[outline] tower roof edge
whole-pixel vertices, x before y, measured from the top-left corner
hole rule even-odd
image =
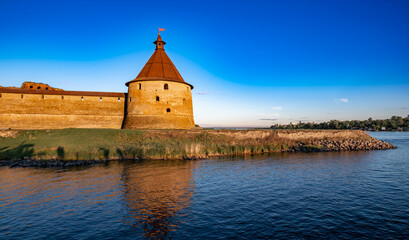
[[[179,82],[187,84],[193,88],[193,86],[185,82],[183,78],[173,63],[165,52],[164,47],[165,43],[162,39],[159,32],[157,39],[154,43],[156,47],[155,51],[140,72],[136,78],[126,83],[126,87],[132,82],[138,81],[159,80]]]

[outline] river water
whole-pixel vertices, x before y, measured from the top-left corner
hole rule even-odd
[[[261,239],[302,239],[319,238],[342,239],[409,239],[409,133],[370,133],[375,137],[393,143],[398,149],[381,151],[303,154],[299,153],[263,155],[193,161],[159,161],[113,162],[108,165],[69,169],[48,169],[0,167],[0,239],[207,239]]]

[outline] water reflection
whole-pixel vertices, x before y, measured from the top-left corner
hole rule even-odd
[[[126,217],[125,221],[135,227],[144,229],[142,235],[148,238],[166,238],[170,232],[175,230],[180,221],[180,219],[183,215],[183,210],[190,205],[192,195],[194,191],[194,183],[192,175],[193,161],[146,161],[135,164],[125,165],[122,174],[122,179],[124,183],[124,198],[128,213]]]
[[[279,238],[283,239],[320,237],[324,235],[334,239],[340,234],[345,238],[354,238],[356,232],[377,238],[385,231],[395,237],[407,224],[409,208],[408,148],[407,143],[396,150],[363,152],[312,153],[308,154],[285,153],[232,157],[194,161],[159,161],[113,162],[106,166],[99,165],[85,168],[59,169],[14,168],[0,167],[0,239],[71,239],[128,239],[143,238],[170,239],[205,239],[209,236],[216,238]],[[370,227],[370,231],[362,228],[363,224]]]

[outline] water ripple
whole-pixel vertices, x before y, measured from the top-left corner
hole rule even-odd
[[[195,161],[145,161],[112,163],[106,166],[66,169],[67,170],[0,167],[0,239],[158,239],[308,239],[312,238],[335,239],[409,239],[409,133],[374,133],[379,138],[391,142],[399,147],[395,150],[364,152],[295,154],[277,154],[226,158]]]

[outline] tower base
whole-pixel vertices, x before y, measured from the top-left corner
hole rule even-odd
[[[190,129],[195,127],[193,117],[173,115],[174,116],[165,116],[143,115],[136,115],[130,116],[128,115],[125,120],[124,124],[123,129]]]

